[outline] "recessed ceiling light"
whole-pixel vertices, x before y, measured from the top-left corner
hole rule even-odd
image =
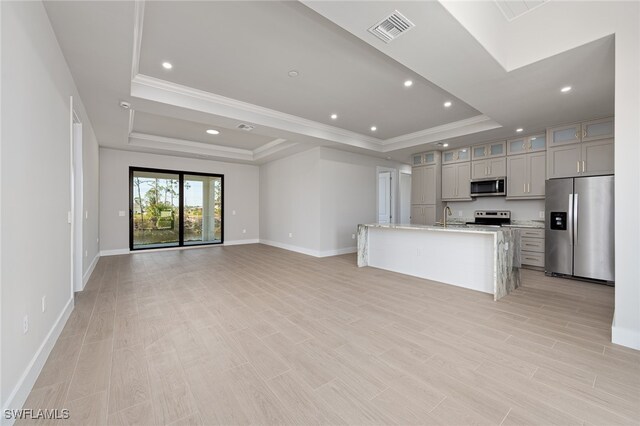
[[[572,87],[570,86],[566,86],[562,88],[561,87],[561,92],[565,93],[571,91],[572,89]]]
[[[378,129],[377,128],[376,126],[372,126],[370,130],[373,132],[374,132]]]
[[[206,133],[213,135],[218,135],[220,132],[217,130],[213,129],[210,129],[206,130]]]
[[[404,86],[407,87],[411,87],[413,84],[412,80],[407,80],[404,82]]]
[[[448,143],[445,143],[441,146],[446,147],[450,146],[449,145]]]
[[[517,132],[519,133],[523,131],[523,128],[517,128],[516,131]]]
[[[172,65],[170,62],[163,62],[162,64],[163,68],[168,69],[166,70],[172,69],[173,66]]]
[[[299,74],[300,73],[296,70],[290,70],[288,73],[289,77],[292,77],[293,78],[298,76]]]
[[[452,102],[451,101],[447,101],[443,104],[445,108],[448,108],[452,106]]]
[[[337,114],[333,113],[335,114],[331,114],[330,118],[334,120],[337,119],[338,115],[337,117]]]

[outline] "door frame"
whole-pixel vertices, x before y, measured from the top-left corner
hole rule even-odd
[[[399,193],[398,202],[398,216],[401,221],[397,223],[402,223],[402,216],[403,206],[407,206],[409,220],[407,224],[411,222],[411,199],[412,187],[411,189],[412,181],[412,173],[401,171],[399,172],[398,189]],[[408,180],[409,185],[409,189],[408,194],[405,195],[408,197],[403,197],[402,184],[403,177]]]
[[[376,169],[375,182],[376,180],[376,197],[375,212],[376,224],[378,221],[378,208],[380,199],[379,176],[380,172],[391,172],[391,204],[391,218],[390,223],[396,223],[397,214],[398,206],[397,199],[398,175],[398,170],[395,168],[386,167],[382,166],[377,166]]]
[[[69,119],[70,133],[69,159],[70,183],[70,208],[68,214],[68,222],[70,225],[70,281],[71,295],[84,289],[83,265],[84,261],[83,226],[83,213],[84,209],[83,196],[83,153],[82,122],[74,107],[74,101],[73,96],[70,96],[70,115]]]
[[[210,173],[175,170],[130,166],[129,169],[129,247],[130,251],[156,250],[163,247],[150,247],[134,248],[133,234],[134,224],[134,213],[133,178],[134,172],[138,171],[143,172],[158,173],[177,174],[178,178],[180,191],[179,195],[178,216],[179,225],[178,244],[174,246],[166,247],[168,249],[175,248],[219,245],[223,245],[224,241],[224,197],[225,191],[224,178],[223,174]],[[221,198],[221,237],[219,242],[209,242],[184,244],[184,223],[183,219],[184,211],[184,175],[204,176],[220,178],[222,191]]]

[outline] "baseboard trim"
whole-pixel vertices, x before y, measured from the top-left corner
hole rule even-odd
[[[103,250],[99,252],[100,256],[110,256],[117,255],[130,254],[130,250],[128,248],[127,249],[123,249]]]
[[[640,331],[619,327],[613,325],[611,330],[612,332],[612,343],[638,350],[640,350]]]
[[[2,426],[11,426],[15,421],[15,419],[6,419],[4,415],[5,410],[18,409],[22,408],[38,377],[41,372],[48,357],[63,329],[74,307],[74,299],[71,297],[64,308],[25,370],[7,400],[2,410],[1,422]]]
[[[351,247],[339,249],[323,251],[315,250],[297,246],[282,243],[269,240],[260,239],[259,242],[263,244],[299,253],[319,258],[340,255],[344,254],[353,253],[357,251],[357,247]]]
[[[91,263],[88,269],[85,273],[83,277],[83,282],[81,291],[82,289],[83,291],[92,274],[99,260],[100,256],[100,252],[98,252]]]
[[[247,239],[245,240],[238,240],[226,241],[222,244],[225,246],[239,245],[250,244],[256,244],[260,242],[260,240],[258,239]]]

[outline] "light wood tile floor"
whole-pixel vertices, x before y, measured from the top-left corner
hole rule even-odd
[[[177,424],[359,424],[517,425],[534,424],[638,424],[640,420],[640,353],[609,343],[613,308],[613,287],[549,278],[539,272],[523,270],[523,288],[495,303],[490,295],[380,270],[355,267],[355,254],[319,259],[261,245],[249,245],[102,257],[85,291],[76,295],[76,306],[24,408],[69,408],[71,419],[65,423],[82,425]]]

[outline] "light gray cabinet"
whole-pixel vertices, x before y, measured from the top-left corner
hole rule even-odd
[[[544,255],[545,250],[544,229],[520,228],[516,228],[519,230],[520,246],[520,257],[522,266],[527,267],[531,267],[543,268],[545,256]]]
[[[545,190],[545,166],[546,156],[545,152],[534,152],[532,153],[507,157],[507,199],[537,199],[544,198]]]
[[[472,146],[471,148],[472,160],[480,160],[492,157],[504,157],[506,154],[506,141],[501,141],[480,145]]]
[[[441,153],[437,151],[433,151],[422,154],[418,154],[423,165],[412,167],[412,174],[411,203],[411,224],[433,225],[439,218],[442,214],[441,187]],[[415,162],[415,156],[413,156]]]
[[[606,139],[604,140],[595,140],[588,142],[583,142],[581,148],[581,157],[582,175],[584,176],[610,174],[614,173],[614,139]]]
[[[412,166],[439,164],[438,163],[440,157],[440,153],[436,151],[432,151],[426,153],[416,154],[412,156]]]
[[[614,138],[614,121],[613,117],[581,123],[582,134],[581,141],[584,142]]]
[[[469,147],[465,147],[446,151],[444,151],[442,155],[442,164],[450,164],[470,161],[471,156]]]
[[[493,158],[482,160],[476,160],[472,161],[472,179],[482,179],[487,178],[502,177],[506,176],[506,158]]]
[[[436,221],[436,205],[411,205],[411,223],[421,225],[434,225]]]
[[[463,163],[446,165],[442,165],[442,201],[471,201],[470,192],[471,168],[471,164],[467,162]]]
[[[507,155],[516,155],[533,152],[538,152],[546,150],[546,136],[543,134],[539,134],[507,140]]]

